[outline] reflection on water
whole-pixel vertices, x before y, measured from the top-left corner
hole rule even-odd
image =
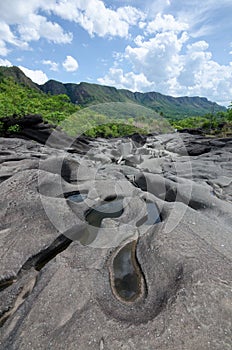
[[[142,275],[138,264],[135,257],[136,241],[134,241],[127,244],[120,250],[116,256],[113,261],[114,287],[117,293],[120,297],[126,301],[132,301],[138,297],[141,293],[142,283]]]
[[[133,301],[137,299],[142,293],[142,287],[145,283],[143,275],[140,267],[136,258],[136,241],[132,241],[134,242],[127,243],[117,254],[114,258],[113,263],[113,286],[116,293],[119,297],[125,301]],[[151,202],[146,202],[146,215],[136,223],[137,228],[142,225],[153,225],[161,222],[161,217],[158,208],[155,203]]]
[[[76,193],[66,196],[67,199],[73,202],[78,203],[83,202],[87,197],[87,193],[78,193],[80,192]]]
[[[137,240],[126,244],[119,250],[113,260],[112,267],[112,275],[111,282],[113,286],[113,289],[117,296],[123,300],[128,302],[136,300],[142,293],[142,289],[145,284],[145,281],[140,267],[136,258],[136,248]],[[108,218],[117,218],[121,216],[124,210],[123,205],[123,198],[108,197],[105,201],[101,203],[97,206],[88,210],[85,215],[85,220],[88,224],[80,234],[78,239],[82,245],[90,245],[96,238],[103,219]],[[158,208],[155,203],[146,201],[146,207],[147,211],[145,216],[136,223],[137,227],[144,225],[153,225],[161,222],[161,217]],[[75,193],[67,197],[68,199],[78,203],[79,202],[83,201],[84,196],[87,197],[86,194]]]
[[[147,212],[146,216],[145,216],[136,223],[137,228],[138,227],[142,225],[153,225],[158,223],[161,222],[161,219],[159,211],[155,203],[151,202],[146,202],[146,206]]]
[[[104,218],[116,218],[121,216],[123,212],[123,198],[119,198],[111,201],[104,202],[97,207],[89,210],[86,215],[86,221],[92,226],[96,227],[100,227],[101,223]]]
[[[143,224],[147,225],[151,225],[156,224],[160,222],[161,222],[160,214],[158,209],[155,203],[151,202],[148,202],[146,203],[147,207],[147,219],[145,223]]]
[[[114,199],[112,196],[112,200],[109,198],[105,201],[94,208],[89,209],[85,215],[85,219],[88,224],[79,240],[82,245],[88,245],[92,243],[96,238],[98,234],[98,230],[101,226],[101,223],[103,219],[108,218],[116,218],[121,216],[124,210],[123,207],[123,198]]]

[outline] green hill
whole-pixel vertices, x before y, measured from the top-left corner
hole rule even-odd
[[[223,111],[226,111],[226,108],[204,98],[196,96],[194,97],[177,97],[168,96],[155,92],[142,93],[138,92],[134,93],[128,90],[122,89],[117,89],[114,87],[100,85],[83,82],[79,84],[57,82],[59,81],[51,80],[42,85],[38,85],[34,83],[17,67],[0,67],[0,81],[5,77],[12,77],[17,82],[37,91],[42,90],[44,93],[54,95],[65,94],[70,98],[71,102],[82,107],[87,107],[101,103],[112,102],[124,102],[137,104],[151,109],[162,114],[166,117],[173,119],[180,119],[191,116],[201,116],[208,113]]]
[[[22,84],[22,76],[20,76],[20,83],[16,82],[13,76],[5,77],[1,76],[0,81],[0,130],[1,126],[2,118],[9,118],[13,117],[18,119],[27,115],[31,114],[33,115],[38,114],[42,116],[44,120],[56,125],[66,118],[80,109],[80,107],[71,103],[69,97],[63,94],[53,96],[44,93],[38,88],[31,87],[30,80],[25,79]]]
[[[118,90],[114,87],[111,87],[94,84],[91,84],[83,82],[79,84],[69,83],[63,84],[60,82],[54,80],[50,80],[44,84],[40,86],[41,90],[46,93],[50,93],[53,95],[63,93],[67,94],[70,98],[73,103],[78,104],[84,107],[87,107],[94,104],[110,102],[125,102],[132,100],[126,96],[123,91]]]
[[[24,74],[17,66],[9,67],[0,66],[0,82],[2,82],[4,78],[13,78],[13,79],[16,83],[21,84],[37,91],[41,91],[40,87]]]
[[[156,92],[142,93],[119,89],[112,87],[86,83],[74,84],[65,84],[52,80],[41,86],[34,83],[17,67],[0,67],[0,134],[5,134],[12,131],[17,132],[19,128],[20,118],[29,115],[41,115],[44,121],[47,121],[53,125],[58,125],[71,135],[84,133],[90,136],[104,135],[120,136],[136,130],[140,132],[170,132],[170,129],[201,128],[207,129],[211,133],[213,129],[217,132],[224,128],[231,129],[231,110],[209,101],[205,98],[195,97],[178,97],[166,96]]]
[[[128,102],[138,104],[145,107],[150,108],[159,113],[162,113],[165,117],[181,119],[182,118],[192,116],[200,116],[209,113],[221,111],[226,111],[226,108],[208,100],[197,96],[195,97],[176,97],[168,96],[155,92],[142,93],[138,92],[134,93],[128,90],[121,89],[117,89],[114,87],[104,86],[96,84],[91,84],[83,82],[79,84],[73,84],[69,83],[63,84],[53,80],[51,80],[40,87],[42,91],[53,94],[64,93],[68,95],[73,103],[86,107],[100,103],[113,102]]]

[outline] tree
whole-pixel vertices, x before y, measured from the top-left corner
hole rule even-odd
[[[81,108],[71,103],[69,97],[64,94],[52,96],[25,86],[18,84],[11,78],[4,78],[0,83],[0,118],[3,117],[16,115],[19,117],[30,114],[40,114],[46,120],[54,124],[57,124]]]

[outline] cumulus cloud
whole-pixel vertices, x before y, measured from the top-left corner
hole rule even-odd
[[[187,33],[183,33],[179,36],[173,32],[165,32],[163,33],[159,33],[152,38],[143,41],[142,39],[138,40],[137,38],[135,47],[127,46],[125,52],[125,58],[132,64],[133,70],[137,73],[143,72],[149,79],[153,81],[157,84],[174,76],[178,75],[182,65],[179,59],[179,55],[183,46],[183,44],[187,41],[188,37]]]
[[[7,56],[7,54],[11,51],[7,48],[7,44],[13,45],[19,47],[23,49],[27,49],[28,48],[28,44],[24,41],[17,38],[12,32],[9,25],[3,21],[0,21],[0,55],[3,56]]]
[[[137,74],[136,74],[132,72],[124,73],[122,69],[118,68],[110,68],[109,73],[102,78],[99,78],[98,81],[100,84],[107,85],[115,85],[119,88],[123,88],[132,90],[133,91],[142,91],[142,90],[152,86],[152,83],[148,81],[146,77],[143,73]]]
[[[71,56],[66,56],[66,58],[64,62],[62,64],[64,68],[67,72],[73,72],[77,70],[79,66],[77,60]]]
[[[207,42],[203,41],[200,41],[188,46],[186,54],[182,57],[183,63],[183,68],[178,77],[177,76],[178,89],[181,94],[207,96],[211,99],[223,104],[227,105],[228,101],[228,97],[232,96],[232,87],[231,83],[232,79],[232,65],[221,65],[212,59],[212,54],[209,50],[209,46]]]
[[[41,62],[45,65],[48,65],[49,66],[51,71],[58,71],[59,64],[53,61],[49,60],[44,60]]]
[[[183,26],[174,21],[168,25],[162,20],[166,17],[157,17],[162,21],[157,23],[155,28],[153,21],[151,33],[144,36],[139,35],[135,39],[133,45],[128,45],[123,54],[114,55],[115,59],[114,65],[103,78],[97,79],[101,83],[108,84],[132,90],[138,90],[143,91],[154,90],[166,94],[177,96],[183,95],[194,96],[192,95],[206,96],[210,99],[228,106],[228,99],[232,94],[232,62],[227,65],[222,65],[213,60],[213,56],[210,50],[209,44],[204,40],[193,42],[190,36]],[[125,73],[122,66],[132,67]],[[116,58],[120,56],[120,60]]]
[[[43,38],[55,43],[70,43],[72,40],[72,33],[66,33],[61,26],[57,23],[50,22],[46,17],[38,14],[39,10],[43,9],[55,2],[52,0],[32,0],[25,5],[25,0],[12,0],[10,1],[0,1],[0,8],[1,17],[0,26],[0,55],[6,56],[9,52],[8,45],[18,47],[21,49],[28,49],[29,47],[28,43],[33,40],[36,41]]]
[[[124,6],[126,7],[122,7],[118,8],[116,12],[119,16],[120,20],[127,22],[130,25],[135,25],[140,21],[144,19],[145,19],[145,14],[137,9],[131,6]]]
[[[68,0],[32,0],[25,5],[25,0],[12,0],[10,1],[0,1],[0,8],[1,17],[0,26],[0,55],[5,56],[9,53],[8,45],[14,45],[23,49],[28,49],[30,41],[37,41],[42,38],[57,44],[64,44],[71,43],[73,39],[73,34],[65,31],[63,27],[56,22],[49,21],[48,18],[52,13],[63,19],[77,23],[92,36],[97,35],[101,37],[110,36],[128,37],[130,27],[135,25],[145,17],[144,13],[134,7],[130,6],[121,7],[116,10],[107,7],[102,0]]]
[[[187,30],[189,26],[186,22],[178,20],[172,15],[168,14],[169,15],[162,15],[158,13],[155,19],[147,24],[146,30],[149,34],[157,32],[170,31],[178,32]]]
[[[47,76],[43,71],[39,70],[32,70],[22,66],[19,66],[19,67],[24,73],[27,77],[28,77],[34,82],[38,84],[44,84],[47,80],[48,82],[48,78]]]
[[[48,6],[52,12],[64,19],[78,23],[80,25],[92,36],[96,34],[101,37],[112,36],[127,37],[128,35],[130,26],[136,25],[138,21],[142,19],[145,15],[141,11],[133,7],[129,6],[118,8],[116,11],[106,7],[103,1],[99,0],[92,0],[78,1],[70,0],[68,3],[62,0],[58,3],[54,3],[54,5]]]
[[[34,40],[39,40],[40,38],[44,38],[52,42],[59,44],[63,43],[65,44],[71,42],[73,37],[71,33],[64,33],[63,29],[59,24],[48,21],[45,17],[33,14],[28,17],[29,20],[25,23],[19,24],[18,29],[19,33],[22,39],[28,42]]]
[[[0,57],[0,66],[4,66],[11,67],[12,65],[12,64],[9,60],[5,59],[1,59]]]

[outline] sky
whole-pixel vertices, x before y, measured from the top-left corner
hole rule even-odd
[[[226,106],[232,101],[232,0],[124,0],[12,0],[8,1],[0,1],[0,65],[8,66],[15,65],[20,67],[28,77],[40,85],[51,79],[66,82],[78,83],[82,81],[113,86],[141,92],[156,91],[166,95],[179,96],[201,96]]]

